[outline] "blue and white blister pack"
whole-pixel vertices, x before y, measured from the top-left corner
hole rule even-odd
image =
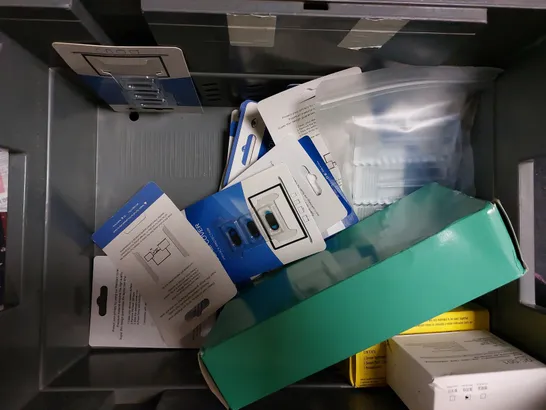
[[[312,140],[308,135],[298,140],[290,138],[284,139],[235,179],[232,183],[240,182],[267,169],[279,164],[285,164],[289,168],[296,183],[301,191],[303,198],[325,239],[353,224],[359,222],[349,202],[345,197]]]
[[[258,104],[250,100],[246,100],[241,105],[239,111],[239,118],[233,144],[232,144],[226,171],[222,182],[225,187],[245,170],[266,153],[274,144],[258,111]]]
[[[282,164],[259,173],[210,196],[188,207],[183,211],[186,218],[216,254],[230,277],[236,284],[245,282],[256,275],[276,269],[288,263],[321,251],[325,249],[325,244],[320,231],[307,206],[287,166]]]
[[[175,47],[128,47],[104,46],[55,42],[53,47],[63,59],[98,96],[111,106],[114,111],[123,112],[137,111],[144,112],[202,112],[201,104],[182,51]]]

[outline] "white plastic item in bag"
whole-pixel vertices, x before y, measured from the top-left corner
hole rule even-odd
[[[501,70],[490,68],[462,67],[411,67],[407,66],[383,69],[324,81],[318,86],[316,96],[318,128],[334,159],[340,166],[344,191],[361,219],[430,182],[437,182],[449,187],[469,191],[473,185],[473,166],[469,135],[475,109],[471,96],[491,83]],[[462,173],[461,162],[465,169]]]

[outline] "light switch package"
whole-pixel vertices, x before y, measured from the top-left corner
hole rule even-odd
[[[246,179],[278,164],[284,164],[289,168],[296,183],[301,191],[302,197],[325,239],[359,221],[341,190],[310,137],[306,136],[298,140],[290,138],[284,139],[250,167],[239,175],[232,183],[235,183]]]
[[[288,167],[282,163],[263,171],[210,196],[184,209],[185,216],[202,238],[214,251],[228,274],[235,283],[241,283],[259,274],[273,270],[293,261],[320,251],[326,247],[320,231]]]

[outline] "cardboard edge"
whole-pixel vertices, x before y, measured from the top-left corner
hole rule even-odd
[[[528,271],[528,267],[523,258],[523,256],[519,242],[514,228],[508,216],[499,199],[494,199],[492,202],[494,206],[498,209],[502,219],[505,225],[510,236],[515,250],[518,258],[524,269],[524,273]]]
[[[229,406],[214,381],[202,359],[203,352],[199,350],[198,355],[198,360],[200,371],[209,389],[217,398],[222,404],[225,408],[229,410]]]
[[[351,356],[348,360],[349,360],[348,365],[349,380],[351,385],[356,388],[360,386],[357,386],[357,378],[356,361],[357,357],[360,353],[360,352],[355,355]]]

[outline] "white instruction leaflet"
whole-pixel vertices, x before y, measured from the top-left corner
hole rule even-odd
[[[93,235],[93,239],[104,251],[140,292],[144,298],[163,339],[168,346],[177,344],[194,329],[212,315],[236,294],[236,289],[216,255],[174,204],[155,183],[149,183],[143,188]]]
[[[215,321],[215,316],[210,317],[179,342],[173,345],[167,345],[163,340],[151,316],[146,302],[139,292],[126,275],[117,269],[108,256],[98,256],[94,258],[91,315],[89,338],[89,345],[93,347],[144,348],[200,348]]]
[[[304,136],[311,137],[317,149],[338,183],[341,184],[341,175],[334,158],[333,159],[328,148],[321,136],[317,126],[315,104],[315,95],[318,85],[324,80],[342,76],[359,74],[362,70],[358,67],[354,67],[313,80],[289,89],[258,102],[258,109],[270,133],[275,144],[287,137],[298,139]]]

